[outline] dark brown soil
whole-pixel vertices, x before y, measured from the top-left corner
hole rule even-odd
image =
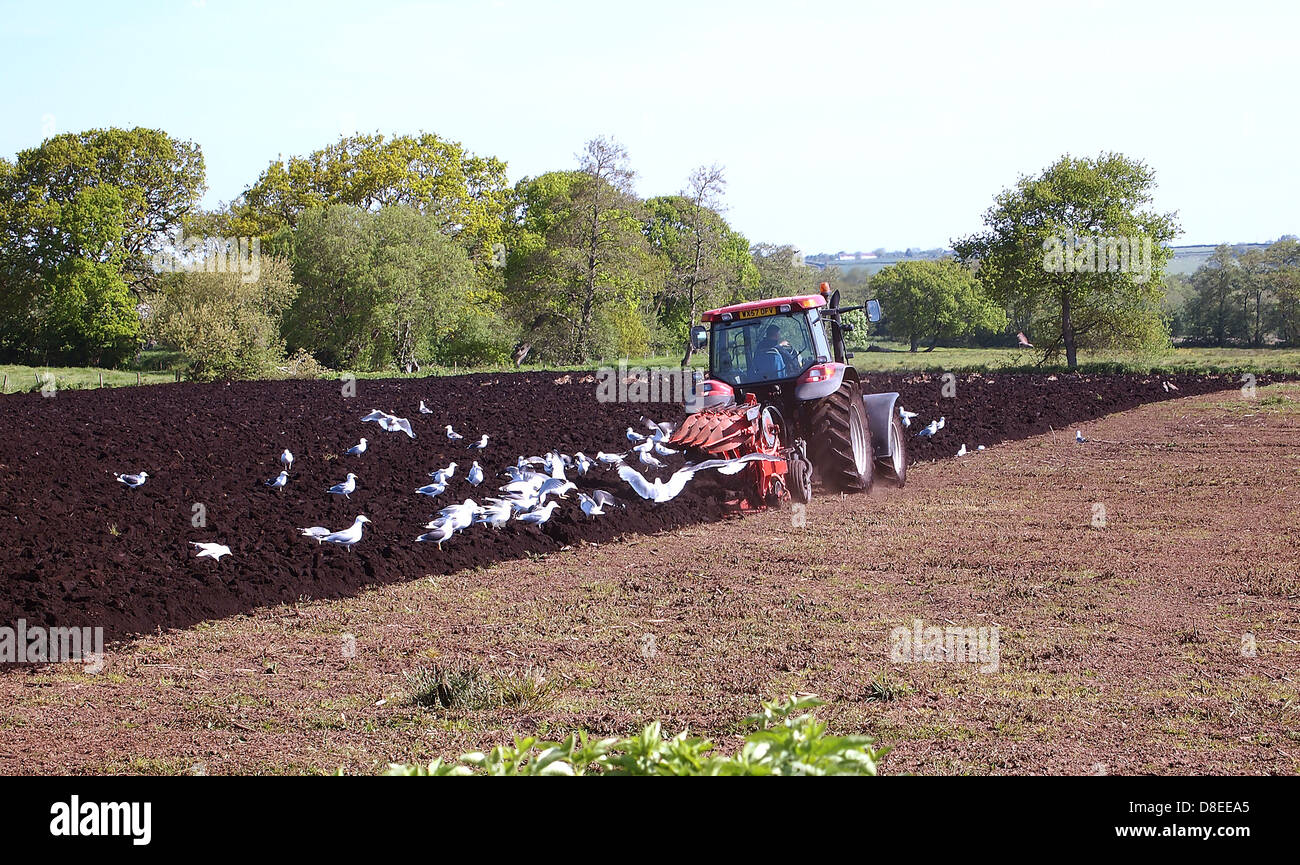
[[[186,384],[7,396],[0,403],[0,547],[0,623],[103,626],[108,640],[196,623],[282,602],[353,595],[363,587],[456,571],[632,532],[649,533],[723,517],[718,488],[704,475],[672,503],[652,507],[632,497],[627,508],[591,522],[570,502],[541,531],[516,523],[496,532],[478,526],[438,547],[413,541],[434,512],[448,503],[491,495],[492,478],[521,454],[625,449],[624,430],[644,412],[659,420],[680,417],[678,406],[599,403],[590,376],[522,373],[359,382],[357,396],[345,398],[334,382]],[[872,375],[867,389],[901,391],[903,406],[922,414],[913,429],[942,413],[948,425],[934,440],[909,438],[914,461],[951,456],[963,441],[970,448],[1075,425],[1148,401],[1236,387],[1231,377],[1176,377],[1177,392],[1163,390],[1161,378],[1001,375],[960,377],[954,398],[945,398],[938,376]],[[347,527],[358,513],[371,518],[364,540],[351,553],[299,536],[300,526]],[[483,463],[490,481],[476,490],[464,480],[471,457],[442,434],[449,421],[470,440],[485,431],[493,437]],[[461,465],[448,492],[436,501],[414,494],[430,472],[454,459]],[[410,417],[417,439],[358,422],[373,407]],[[278,454],[287,446],[296,456],[289,487],[279,494],[262,485],[279,472]],[[192,540],[229,544],[234,554],[219,563],[195,557]],[[627,497],[628,490],[613,473],[592,474],[582,483]],[[352,470],[360,477],[350,502],[324,492]],[[150,473],[148,484],[134,491],[115,481],[113,471]],[[361,458],[340,455],[364,434],[371,447]],[[437,413],[422,416],[415,408],[423,398]],[[205,511],[206,526],[194,526],[197,506]]]

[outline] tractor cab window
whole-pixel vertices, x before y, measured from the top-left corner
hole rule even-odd
[[[711,341],[711,375],[734,386],[792,378],[818,360],[807,318],[799,313],[715,323]]]

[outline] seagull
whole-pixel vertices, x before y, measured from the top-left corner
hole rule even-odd
[[[1164,381],[1166,382],[1162,382],[1163,389],[1167,392],[1174,391],[1178,390],[1177,386],[1170,382]]]
[[[116,479],[120,482],[134,489],[144,485],[148,477],[148,473],[143,471],[138,474],[115,474]]]
[[[652,483],[630,466],[623,465],[618,470],[619,476],[626,482],[643,498],[658,503],[666,502],[676,497],[695,474],[696,469],[687,467],[675,472],[666,483],[656,478]]]
[[[907,411],[900,406],[899,407],[899,415],[905,427],[910,427],[913,418],[917,417],[919,413]]]
[[[199,549],[196,558],[209,557],[219,562],[221,557],[232,554],[228,546],[216,543],[198,542],[191,542],[189,543]]]
[[[423,486],[414,491],[418,494],[434,497],[440,496],[445,492],[447,487],[446,483],[439,482],[435,482]]]
[[[357,445],[354,446],[345,451],[346,455],[358,456],[364,453],[367,449],[368,443],[366,438],[362,437]]]
[[[1076,443],[1084,443],[1088,441],[1088,440],[1082,433],[1081,429],[1076,429],[1076,434],[1075,439]]]
[[[445,523],[451,526],[453,531],[458,531],[472,525],[474,517],[480,508],[472,498],[458,504],[449,506],[440,511],[439,518],[425,528],[433,528],[435,523]]]
[[[300,529],[300,535],[314,538],[320,542],[323,538],[332,532],[327,528],[320,526],[314,526]]]
[[[424,414],[430,414],[434,411],[430,409],[425,405],[425,403],[422,399],[419,404],[419,413]]]
[[[526,513],[520,514],[516,519],[530,524],[539,526],[549,520],[554,511],[559,505],[559,501],[553,501]]]
[[[977,451],[983,451],[987,448],[983,445],[978,445],[977,447]]]
[[[355,490],[357,477],[352,473],[348,473],[345,481],[337,484],[329,488],[328,492],[332,494],[341,494],[346,498],[350,498],[350,494]]]
[[[1019,345],[1026,347],[1033,347],[1033,343],[1029,341],[1025,334],[1022,332],[1018,332],[1017,337]]]
[[[478,486],[483,482],[485,475],[483,470],[477,461],[474,461],[467,474],[467,481],[473,486]]]
[[[640,443],[646,440],[647,437],[634,431],[630,425],[626,431],[626,437],[629,442],[634,443]]]
[[[600,489],[593,490],[590,497],[603,509],[618,506],[622,506],[616,497],[607,491]]]
[[[945,424],[945,420],[942,416],[939,420],[932,421],[929,425],[924,428],[917,433],[917,437],[932,437],[935,433],[943,428]]]
[[[544,503],[546,495],[554,495],[560,498],[567,498],[568,493],[576,489],[576,485],[572,482],[559,478],[549,478],[543,482],[537,493],[538,504]]]
[[[291,470],[294,457],[292,453],[286,448],[280,456],[280,462],[284,465],[286,470]]]
[[[446,437],[451,441],[457,441],[463,439],[462,435],[455,432],[451,424],[445,426],[446,432]]]
[[[578,452],[573,456],[580,475],[585,476],[595,464],[595,461],[588,457],[583,452]]]
[[[705,460],[698,463],[689,464],[683,468],[696,472],[712,469],[716,469],[721,475],[735,475],[745,468],[749,462],[760,461],[776,462],[783,459],[779,456],[771,455],[759,452],[754,452],[737,458]]]
[[[454,475],[458,464],[452,460],[446,468],[440,469],[430,473],[430,476],[436,484],[446,484]]]
[[[406,433],[411,439],[416,437],[412,427],[408,419],[389,415],[379,419],[378,423],[381,428],[387,431],[394,432],[400,431]]]
[[[489,438],[488,434],[483,434],[478,442],[468,445],[468,449],[484,450],[488,444]]]
[[[583,513],[590,518],[605,514],[602,505],[584,493],[579,492],[579,497],[580,507]]]
[[[678,450],[667,447],[657,440],[654,444],[654,451],[661,456],[671,456],[679,453]]]
[[[346,529],[328,534],[318,540],[343,546],[350,551],[352,546],[362,539],[363,524],[371,521],[363,515],[358,515],[352,526]]]
[[[377,421],[382,418],[389,417],[388,413],[376,409],[372,409],[371,412],[364,416],[361,420],[361,422],[366,422]]]
[[[956,454],[957,457],[965,456],[967,453],[967,448],[964,442],[959,449]]]
[[[596,460],[606,466],[612,466],[623,463],[626,454],[607,454],[602,451],[598,451],[596,455]]]
[[[493,498],[487,500],[490,504],[479,509],[473,518],[473,523],[487,525],[498,529],[510,520],[514,512],[513,504],[509,500]]]
[[[657,423],[641,415],[640,419],[652,432],[652,438],[657,442],[665,440],[671,436],[675,428],[673,424],[667,422]]]
[[[278,490],[282,489],[287,484],[288,476],[288,471],[281,471],[277,477],[273,479],[263,482],[268,486],[275,488]]]
[[[437,544],[439,550],[441,550],[441,544],[452,536],[455,532],[455,528],[448,522],[442,522],[437,524],[429,531],[416,537],[416,542],[433,542]]]

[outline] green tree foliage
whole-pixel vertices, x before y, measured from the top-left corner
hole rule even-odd
[[[663,268],[653,254],[644,234],[644,208],[632,191],[633,176],[625,149],[611,141],[600,137],[587,143],[577,171],[555,172],[521,182],[519,192],[521,207],[505,275],[510,309],[522,332],[514,357],[520,362],[535,348],[534,357],[578,362],[610,353],[640,353],[646,349],[653,298],[663,280]]]
[[[733,757],[715,755],[710,741],[689,737],[685,731],[666,738],[658,722],[651,723],[636,735],[623,739],[593,739],[584,733],[572,735],[560,742],[543,742],[531,737],[484,752],[467,753],[452,763],[438,759],[427,765],[390,765],[388,776],[578,776],[824,776],[831,775],[874,776],[887,749],[873,748],[874,739],[864,736],[830,736],[809,710],[824,704],[814,697],[791,697],[777,702],[763,703],[761,711],[745,721],[755,729],[745,736],[745,743]]]
[[[1030,321],[1029,333],[1048,359],[1064,354],[1069,367],[1075,368],[1080,347],[1150,351],[1168,345],[1168,331],[1161,309],[1163,268],[1171,253],[1165,245],[1179,232],[1173,214],[1160,214],[1149,208],[1155,183],[1153,170],[1141,162],[1107,152],[1094,159],[1065,156],[1035,177],[1022,177],[1014,188],[1002,191],[984,217],[986,231],[953,243],[962,262],[974,267],[988,294],[1009,311],[1015,322]],[[1121,257],[1119,240],[1134,247]]]
[[[149,301],[149,326],[158,338],[175,347],[184,355],[190,376],[199,380],[273,378],[285,363],[285,345],[280,333],[282,316],[298,294],[288,262],[276,257],[261,257],[256,281],[247,281],[239,271],[220,272],[199,270],[166,274]]]
[[[931,350],[939,340],[956,340],[969,336],[977,329],[996,330],[1007,327],[1006,313],[987,297],[969,270],[956,261],[947,259],[905,261],[882,269],[871,281],[871,285],[887,314],[891,334],[909,341],[911,352],[917,351],[920,341],[929,339]]]
[[[378,211],[388,207],[403,206],[416,209],[444,234],[458,238],[478,263],[489,265],[495,248],[504,241],[504,220],[512,201],[503,160],[469,154],[462,145],[430,133],[386,137],[380,134],[345,136],[336,143],[305,156],[273,162],[258,179],[232,206],[232,226],[238,235],[270,236],[283,227],[295,227],[303,213],[335,204],[350,205],[364,211]]]
[[[798,249],[789,245],[758,244],[751,249],[751,258],[757,278],[751,291],[745,292],[739,301],[770,297],[795,296],[816,293],[823,273],[815,268],[804,265]]]
[[[303,212],[287,244],[282,236],[271,246],[276,249],[290,248],[294,278],[302,289],[288,314],[286,327],[290,348],[304,348],[328,366],[358,369],[402,368],[418,370],[420,362],[438,358],[442,343],[460,338],[463,325],[474,313],[474,273],[464,249],[444,233],[438,220],[405,205],[391,205],[374,212],[340,204]]]
[[[0,350],[12,357],[39,357],[42,361],[115,365],[136,351],[140,328],[134,297],[155,278],[147,259],[165,232],[177,229],[203,190],[203,159],[196,144],[176,141],[160,131],[108,129],[56,136],[19,153],[14,163],[0,160],[0,279],[6,288],[0,303]]]

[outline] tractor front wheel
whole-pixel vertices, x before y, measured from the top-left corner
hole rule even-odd
[[[856,382],[846,381],[836,393],[819,401],[812,409],[810,445],[812,461],[822,482],[833,491],[869,491],[874,481],[874,463],[868,419]]]
[[[895,486],[900,487],[905,486],[907,467],[906,444],[906,436],[900,415],[895,408],[891,416],[889,432],[889,442],[892,453],[891,457],[883,458],[880,462],[881,467],[892,480]]]
[[[812,495],[812,464],[807,457],[805,445],[802,440],[798,440],[787,459],[788,470],[786,476],[786,483],[794,503],[803,504],[810,502]]]

